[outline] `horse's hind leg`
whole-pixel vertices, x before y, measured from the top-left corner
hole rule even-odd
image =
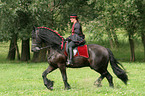
[[[94,82],[94,86],[95,85],[98,87],[102,87],[101,82],[104,78],[104,76],[102,75]]]
[[[57,68],[55,68],[51,66],[49,66],[43,73],[42,75],[44,83],[45,86],[50,90],[54,89],[53,88],[53,81],[52,81],[48,79],[47,80],[47,76],[46,78],[47,74],[51,72],[56,69]]]
[[[97,72],[98,72],[102,75],[94,82],[94,85],[98,86],[96,87],[101,87],[101,85],[102,87],[101,82],[104,78],[105,77],[104,74],[101,73],[105,72],[104,69],[97,70],[97,69],[90,67],[93,69]]]
[[[111,87],[114,87],[113,80],[113,78],[110,73],[106,70],[102,69],[98,71],[94,69],[95,71],[100,73],[101,75],[95,82],[94,84],[98,86],[99,87],[101,87],[101,82],[104,78],[105,77],[106,77],[109,83],[110,88]]]
[[[105,73],[106,74],[104,74],[107,79],[109,83],[110,88],[111,87],[114,87],[113,81],[113,77],[111,75],[107,70]]]
[[[111,74],[107,71],[100,74],[102,75],[96,80],[94,84],[98,86],[99,87],[103,86],[101,85],[101,81],[105,78],[103,77],[106,77],[109,83],[110,88],[111,87],[114,87],[113,80],[113,76],[112,78]]]

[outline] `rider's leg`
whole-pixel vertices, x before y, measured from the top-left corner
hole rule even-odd
[[[69,53],[68,57],[69,55],[68,62],[67,64],[70,65],[74,62],[72,62],[73,56],[73,49],[75,46],[75,44],[72,40],[68,45],[68,53]]]

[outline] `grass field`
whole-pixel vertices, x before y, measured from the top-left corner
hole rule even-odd
[[[108,83],[106,79],[103,80],[102,83],[103,86],[99,88],[93,85],[94,81],[99,77],[99,74],[89,68],[73,69],[68,68],[67,71],[68,77],[68,81],[71,85],[71,89],[69,90],[64,90],[64,87],[61,75],[58,69],[55,71],[49,74],[48,77],[49,79],[54,80],[54,90],[52,91],[47,90],[45,86],[43,85],[43,81],[41,77],[42,72],[47,68],[48,64],[46,63],[28,63],[12,62],[6,61],[8,62],[1,62],[0,65],[0,96],[123,96],[121,95],[128,96],[145,96],[145,90],[144,92],[145,86],[145,74],[144,76],[145,70],[145,63],[128,63],[122,62],[128,73],[129,79],[128,85],[127,86],[123,84],[123,82],[118,79],[112,72],[112,70],[109,65],[108,69],[113,76],[115,88],[110,88]]]

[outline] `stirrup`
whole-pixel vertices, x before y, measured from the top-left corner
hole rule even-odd
[[[73,65],[72,60],[68,60],[67,65]]]

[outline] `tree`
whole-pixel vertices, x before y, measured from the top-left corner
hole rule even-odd
[[[114,46],[114,43],[117,48],[119,45],[118,38],[115,31],[116,29],[119,25],[120,24],[116,22],[119,22],[117,21],[118,16],[117,12],[118,2],[117,0],[110,1],[106,0],[105,1],[99,0],[95,1],[97,0],[90,0],[93,1],[89,3],[95,3],[95,7],[94,7],[96,10],[95,14],[96,13],[97,13],[96,15],[96,19],[92,21],[96,21],[91,23],[93,24],[90,26],[96,26],[94,30],[97,31],[93,34],[95,35],[94,37],[98,38],[102,38],[102,37],[103,36],[99,35],[100,37],[98,37],[98,33],[100,33],[96,30],[102,31],[100,32],[103,34],[102,32],[107,32],[105,33],[109,36],[108,37],[110,44],[111,48],[115,47]],[[89,31],[90,29],[92,27],[89,27]]]
[[[139,32],[140,28],[140,22],[141,24],[140,20],[140,16],[141,16],[139,11],[138,10],[136,0],[128,0],[124,2],[123,3],[122,8],[123,6],[121,13],[122,11],[123,16],[122,14],[123,20],[122,18],[123,22],[122,20],[123,24],[121,25],[126,29],[128,34],[130,47],[131,54],[130,61],[135,61],[135,49],[134,44],[135,46],[134,41],[134,34],[138,32]]]
[[[136,0],[136,3],[138,11],[140,14],[140,18],[139,19],[140,23],[138,24],[140,24],[139,29],[140,29],[138,33],[139,33],[142,39],[142,43],[144,48],[144,62],[145,60],[145,26],[144,28],[145,24],[144,21],[145,23],[145,6],[144,8],[145,4],[145,0]]]
[[[20,60],[20,56],[19,49],[17,43],[17,34],[13,34],[15,35],[11,37],[13,38],[10,40],[10,45],[8,54],[7,59],[11,60],[15,60],[15,56],[17,51],[17,59]]]
[[[14,8],[14,6],[7,4],[11,1],[7,0],[7,2],[0,2],[1,4],[0,10],[1,14],[1,20],[0,18],[1,23],[0,26],[1,24],[0,30],[1,28],[0,37],[0,41],[6,41],[10,40],[10,45],[8,54],[7,59],[12,60],[16,59],[15,58],[16,50],[17,52],[17,56],[19,60],[20,58],[19,50],[17,44],[18,35],[16,31],[15,33],[15,23],[16,25],[15,20],[16,20],[15,17],[16,17],[15,12],[13,8]]]
[[[30,59],[30,52],[29,43],[26,42],[29,42],[30,34],[32,27],[32,23],[30,23],[32,19],[31,18],[31,14],[28,7],[31,3],[31,0],[27,1],[25,0],[21,0],[17,1],[15,0],[9,1],[11,0],[5,0],[7,1],[2,0],[2,4],[1,11],[3,17],[2,19],[3,23],[1,28],[3,33],[5,34],[2,34],[4,37],[7,32],[9,37],[7,40],[11,40],[9,53],[8,57],[10,60],[14,60],[15,58],[15,53],[16,49],[19,57],[20,56],[18,51],[17,40],[20,38],[22,41],[22,50],[21,59],[22,61],[26,61]],[[4,38],[2,38],[4,41],[5,36]],[[14,54],[12,55],[9,54]],[[13,52],[12,50],[13,48]],[[10,26],[7,26],[8,25]],[[11,58],[13,59],[10,59]]]
[[[118,45],[118,40],[116,35],[115,33],[115,29],[118,28],[125,28],[123,29],[127,30],[127,34],[129,38],[130,50],[131,55],[130,57],[130,61],[135,61],[135,49],[134,38],[135,34],[136,34],[140,33],[142,37],[142,41],[144,46],[145,46],[145,41],[144,23],[143,23],[145,20],[144,18],[145,14],[144,4],[145,4],[143,0],[120,0],[122,1],[114,0],[104,0],[106,1],[97,0],[96,6],[96,10],[102,8],[102,9],[98,11],[99,17],[98,15],[96,23],[97,22],[102,23],[97,25],[98,26],[102,25],[101,27],[103,31],[105,29],[108,35],[110,42],[111,47],[113,43],[112,44],[113,39]],[[92,2],[96,2],[95,0],[91,0]],[[96,37],[95,35],[94,37]],[[103,26],[105,27],[102,27]],[[144,49],[145,51],[145,48]],[[144,53],[145,55],[145,52]]]

